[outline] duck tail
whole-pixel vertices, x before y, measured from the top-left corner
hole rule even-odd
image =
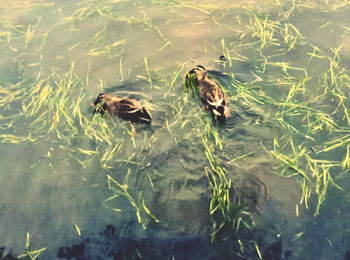
[[[219,116],[223,116],[225,112],[226,107],[225,107],[221,105],[213,109],[213,113]]]
[[[218,116],[217,119],[218,123],[221,125],[225,123],[227,118],[224,116]]]
[[[141,115],[142,115],[140,118],[140,120],[142,123],[151,124],[152,118],[152,117],[149,111],[144,107],[143,107],[141,111]]]
[[[226,123],[225,122],[229,115],[229,111],[228,107],[221,105],[220,106],[213,108],[212,111],[213,114],[217,119],[220,124]]]

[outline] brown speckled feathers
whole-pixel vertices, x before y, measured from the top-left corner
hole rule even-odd
[[[128,98],[122,98],[105,93],[100,93],[95,101],[91,105],[95,107],[93,111],[94,113],[98,113],[103,114],[108,113],[113,116],[117,116],[125,120],[133,122],[139,122],[147,124],[150,124],[152,119],[151,115],[146,108],[146,107],[141,105],[137,100]]]

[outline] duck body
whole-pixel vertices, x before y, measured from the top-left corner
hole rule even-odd
[[[214,80],[208,77],[206,70],[203,66],[198,65],[198,66],[187,73],[187,77],[191,74],[196,74],[196,79],[200,98],[206,109],[212,112],[212,113],[217,119],[219,123],[224,123],[229,116],[228,102],[223,91]]]
[[[141,105],[140,102],[134,99],[126,98],[122,98],[105,93],[100,93],[95,101],[90,105],[96,108],[92,111],[95,113],[105,114],[107,113],[114,117],[117,116],[122,119],[127,120],[133,122],[138,122],[148,124],[150,124],[152,119],[151,115],[146,108],[146,107]]]

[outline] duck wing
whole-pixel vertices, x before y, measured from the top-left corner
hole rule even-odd
[[[210,106],[211,107],[217,107],[222,105],[224,101],[224,94],[222,91],[222,90],[217,87],[209,87],[205,89],[204,89],[201,96],[203,103]]]
[[[214,87],[216,88],[208,88],[203,97],[202,95],[202,100],[205,105],[206,105],[206,109],[211,111],[215,117],[216,117],[220,124],[223,124],[229,116],[229,113],[228,102],[225,98],[225,96],[223,92],[219,87]]]
[[[216,107],[221,106],[224,101],[224,96],[223,92],[219,89],[216,89],[210,92],[210,96],[208,96],[207,102],[211,105]]]
[[[152,118],[150,114],[145,107],[141,105],[138,101],[130,99],[121,99],[118,103],[117,107],[118,113],[117,111],[118,116],[124,119],[134,122],[138,122],[150,124]]]

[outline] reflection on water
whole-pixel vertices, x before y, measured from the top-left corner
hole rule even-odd
[[[11,252],[18,255],[24,252],[27,232],[31,235],[30,250],[47,247],[40,257],[44,259],[259,259],[342,259],[349,254],[348,193],[349,122],[347,98],[349,94],[349,3],[340,1],[279,1],[261,5],[253,1],[225,1],[217,5],[210,1],[120,1],[116,0],[50,1],[0,1],[0,44],[2,52],[0,63],[0,210],[0,258]],[[231,115],[224,126],[215,125],[194,95],[182,90],[183,75],[197,64],[205,65],[228,92]],[[153,117],[152,126],[135,125],[135,134],[128,123],[118,119],[110,121],[92,114],[89,104],[102,90],[137,99],[149,106]],[[213,183],[229,194],[230,213],[235,214],[234,202],[239,202],[241,215],[253,219],[251,224],[243,216],[239,221],[241,227],[223,225],[215,240],[211,241],[220,223],[221,213],[212,208]],[[227,183],[215,183],[209,173],[224,169]],[[211,135],[207,141],[205,133],[208,128]]]

